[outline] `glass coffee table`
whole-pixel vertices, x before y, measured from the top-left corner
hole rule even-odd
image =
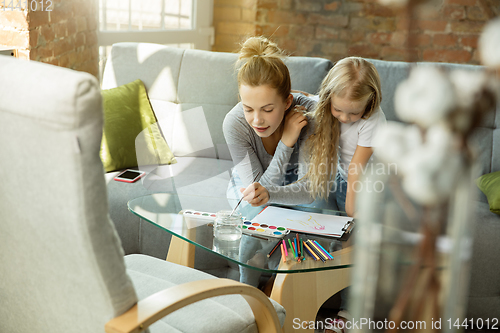
[[[285,307],[287,314],[283,331],[287,332],[298,327],[306,331],[311,321],[315,321],[318,310],[327,299],[349,285],[352,259],[352,248],[349,240],[343,241],[334,238],[300,234],[301,238],[316,240],[323,248],[327,249],[334,258],[325,262],[313,260],[310,256],[306,256],[306,260],[300,262],[289,253],[284,262],[279,248],[269,257],[268,253],[280,239],[257,237],[243,234],[241,240],[234,242],[224,242],[213,238],[213,220],[201,218],[189,218],[182,214],[186,210],[215,213],[220,210],[232,210],[227,199],[214,197],[165,193],[158,193],[137,198],[128,202],[129,210],[141,218],[173,235],[166,260],[189,267],[194,267],[195,247],[199,247],[235,263],[244,269],[277,274],[270,297]],[[331,215],[346,215],[337,211],[296,206],[287,208]],[[291,232],[284,239],[295,237],[295,233]],[[241,213],[248,219],[253,217],[245,214],[244,208]]]

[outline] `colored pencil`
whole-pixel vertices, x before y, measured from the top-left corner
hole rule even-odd
[[[326,258],[324,259],[331,260],[330,256],[316,243],[318,242],[313,241],[312,242],[316,247],[321,254]]]
[[[283,258],[283,262],[286,262],[286,257],[283,244],[282,242],[278,243],[280,244],[282,257]]]
[[[299,259],[301,257],[300,242],[299,234],[297,232],[296,235],[296,242],[298,254]]]
[[[327,262],[324,259],[320,257],[311,249],[307,243],[304,243],[304,245],[309,254],[310,255],[316,260],[320,260],[320,258],[323,262]]]
[[[267,256],[269,258],[275,251],[279,246],[281,244],[281,240],[279,241],[278,241],[271,251],[269,253]]]
[[[294,252],[294,248],[290,239],[288,239],[289,244],[291,249],[291,254],[292,252],[293,257],[296,257]]]
[[[294,238],[293,242],[294,246],[295,253],[296,255],[296,259],[300,258],[297,244],[297,240]]]
[[[301,246],[301,253],[305,261],[305,257],[304,248],[303,246],[304,244],[303,240],[300,240]]]
[[[297,240],[297,252],[298,252],[297,256],[297,260],[299,263],[302,259],[301,260],[300,244],[300,240]]]
[[[310,240],[308,240],[307,243],[310,247],[312,251],[314,251],[325,263],[327,259],[328,260],[330,259],[318,249],[314,243]]]
[[[315,241],[313,242],[330,258],[330,260],[333,260],[334,258],[328,251],[319,244],[319,242]]]
[[[292,243],[294,247],[294,251],[297,253],[296,243],[296,239],[294,238],[293,237]]]
[[[307,244],[305,250],[309,255],[311,257],[316,261],[319,259],[312,253],[310,251],[307,247]]]
[[[284,249],[285,255],[285,257],[288,257],[288,253],[285,241],[283,240],[282,239],[282,244]]]
[[[312,249],[314,250],[316,254],[320,256],[326,260],[329,260],[329,257],[324,254],[316,245],[312,240],[308,240],[308,243],[311,248]]]

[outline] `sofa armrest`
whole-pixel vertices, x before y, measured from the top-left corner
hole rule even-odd
[[[159,292],[144,299],[139,301],[135,306],[123,314],[109,321],[105,326],[106,333],[134,333],[142,331],[158,320],[171,313],[183,307],[195,302],[205,299],[217,296],[234,294],[238,294],[244,297],[252,309],[259,332],[280,332],[281,328],[277,314],[269,299],[259,290],[251,286],[242,283],[227,279],[210,279],[195,281],[179,285]]]

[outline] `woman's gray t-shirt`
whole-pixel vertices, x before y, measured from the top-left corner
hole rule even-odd
[[[286,172],[297,172],[299,180],[307,173],[306,159],[304,145],[313,127],[310,123],[311,118],[307,116],[308,124],[302,130],[294,147],[288,147],[280,140],[274,155],[270,155],[265,149],[261,139],[245,119],[242,103],[238,103],[225,117],[223,124],[223,132],[236,169],[232,172],[238,173],[244,187],[250,185],[257,174],[262,174],[259,181],[269,192],[270,196],[269,203],[290,204],[300,204],[311,203],[313,199],[307,189],[305,181],[298,181],[290,185],[284,184]],[[301,94],[293,94],[293,101],[290,109],[297,105],[302,105],[311,113],[314,109],[317,103]]]

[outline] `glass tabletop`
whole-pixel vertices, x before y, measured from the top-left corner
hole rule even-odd
[[[293,273],[345,268],[351,266],[351,248],[346,246],[346,242],[337,238],[306,234],[299,234],[301,240],[315,240],[327,251],[333,255],[334,259],[325,261],[317,260],[306,254],[305,260],[298,261],[291,252],[283,261],[280,246],[269,256],[270,252],[282,238],[266,238],[243,234],[239,241],[221,241],[213,237],[213,220],[208,217],[196,218],[185,217],[183,212],[188,210],[201,212],[214,213],[221,210],[233,210],[226,198],[166,193],[158,193],[133,199],[128,202],[128,208],[133,213],[152,224],[184,240],[242,266],[264,272],[279,273]],[[287,208],[316,213],[346,216],[344,212],[331,210],[297,206],[287,206]],[[291,232],[285,236],[285,242],[296,237],[296,232]],[[240,211],[247,221],[254,217],[245,214],[245,209]]]

